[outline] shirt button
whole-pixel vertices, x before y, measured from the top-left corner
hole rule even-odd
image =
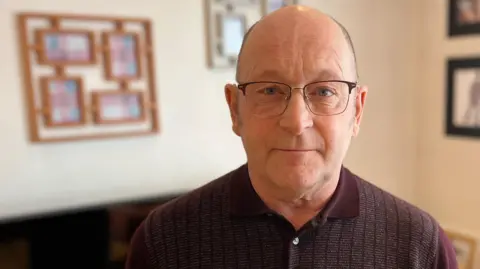
[[[292,242],[294,245],[298,245],[299,243],[299,238],[297,237],[295,237]]]

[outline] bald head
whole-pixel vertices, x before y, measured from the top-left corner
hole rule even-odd
[[[317,10],[311,8],[300,6],[286,6],[266,16],[261,20],[252,25],[244,36],[238,58],[236,73],[236,81],[242,81],[242,75],[246,72],[242,68],[242,62],[245,48],[249,42],[252,32],[257,31],[262,31],[262,29],[258,30],[257,28],[261,28],[263,23],[270,24],[277,22],[283,22],[287,21],[290,23],[296,23],[305,24],[306,21],[310,31],[322,31],[322,27],[325,27],[325,24],[332,23],[336,26],[341,33],[345,42],[350,50],[351,61],[352,61],[356,79],[358,78],[356,56],[352,40],[347,30],[343,25],[333,18]],[[295,35],[284,32],[286,36],[290,34],[292,39]],[[277,28],[281,28],[280,23]],[[264,34],[263,38],[267,38]]]

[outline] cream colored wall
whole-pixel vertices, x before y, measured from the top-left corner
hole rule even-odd
[[[415,109],[417,99],[411,93],[416,86],[417,76],[417,69],[411,68],[412,62],[416,62],[419,55],[418,44],[419,28],[417,22],[420,17],[419,11],[415,6],[416,1],[379,1],[373,0],[351,1],[347,0],[335,1],[323,0],[325,1],[309,1],[333,16],[344,25],[350,31],[357,52],[360,77],[360,83],[369,86],[369,91],[364,116],[359,137],[354,140],[345,164],[361,176],[383,188],[409,201],[414,202],[414,189],[416,164],[416,128],[417,120]]]
[[[444,1],[432,0],[422,1],[424,15],[422,24],[423,31],[421,60],[417,62],[422,66],[419,70],[421,76],[415,89],[418,100],[418,115],[419,119],[418,130],[419,137],[418,144],[419,167],[418,172],[418,180],[415,194],[417,203],[431,213],[447,227],[475,236],[480,239],[480,175],[478,171],[480,156],[480,140],[462,138],[446,137],[444,133],[446,66],[446,62],[449,57],[466,56],[478,57],[480,53],[480,35],[463,37],[449,38],[447,34],[448,24],[447,19],[447,6]],[[476,268],[480,268],[480,254],[479,262]]]

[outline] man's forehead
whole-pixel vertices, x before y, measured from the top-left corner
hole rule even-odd
[[[270,65],[283,72],[293,72],[292,67],[296,68],[301,67],[313,72],[319,72],[326,69],[337,75],[341,73],[351,80],[357,78],[356,71],[356,62],[353,47],[349,42],[349,37],[344,28],[331,17],[317,10],[300,6],[287,6],[269,14],[259,21],[250,30],[243,43],[237,67],[237,80],[245,80],[247,75],[252,74],[262,69],[269,69]]]
[[[275,80],[281,80],[287,82],[299,82],[300,79],[304,82],[315,80],[332,80],[345,79],[344,69],[344,65],[348,64],[348,61],[343,60],[335,49],[322,49],[313,49],[309,52],[300,49],[294,52],[290,52],[287,50],[259,50],[255,53],[246,56],[242,64],[242,69],[239,75],[239,79],[249,81],[262,79]]]
[[[258,77],[266,71],[266,75],[274,75],[272,69],[283,74],[290,73],[299,72],[298,68],[302,68],[305,73],[307,71],[323,77],[327,74],[331,77],[339,77],[343,76],[343,70],[349,68],[343,66],[351,63],[351,53],[340,29],[333,22],[324,27],[311,27],[307,29],[308,23],[299,23],[295,26],[289,25],[284,22],[280,22],[277,26],[270,23],[259,24],[249,37],[249,39],[242,52],[240,62],[239,79],[248,79],[249,76]]]

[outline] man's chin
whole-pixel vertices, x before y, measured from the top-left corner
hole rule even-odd
[[[320,175],[318,170],[307,169],[304,167],[284,167],[274,171],[270,171],[271,177],[276,183],[277,185],[286,187],[294,189],[308,189],[318,184],[321,179]]]
[[[290,175],[293,177],[301,176],[306,177],[322,174],[326,167],[323,159],[317,158],[309,158],[309,159],[290,161],[292,160],[285,159],[275,160],[275,162],[270,162],[269,166],[269,170],[276,173],[281,174]]]
[[[276,166],[290,166],[294,167],[301,166],[305,166],[306,168],[309,166],[315,166],[319,164],[319,163],[323,163],[323,159],[321,155],[316,151],[293,151],[279,150],[275,150],[270,157],[269,161],[276,164]]]

